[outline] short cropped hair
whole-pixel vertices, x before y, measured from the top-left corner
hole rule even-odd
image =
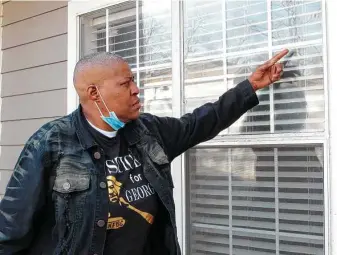
[[[105,66],[112,63],[119,62],[126,62],[122,57],[116,54],[109,52],[96,52],[98,53],[93,53],[85,56],[83,57],[76,63],[73,75],[73,83],[75,84],[79,73],[84,69],[88,67]]]

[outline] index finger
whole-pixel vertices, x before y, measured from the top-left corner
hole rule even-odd
[[[288,49],[285,49],[283,50],[276,55],[274,56],[264,64],[267,66],[265,67],[268,68],[274,65],[275,64],[286,55],[287,55],[289,51]]]

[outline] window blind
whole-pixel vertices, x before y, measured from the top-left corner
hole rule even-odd
[[[184,90],[185,100],[185,112],[189,112],[201,104],[218,99],[219,95],[245,79],[260,65],[283,48],[288,48],[292,51],[284,60],[284,77],[270,89],[265,89],[258,93],[260,104],[252,110],[221,135],[228,133],[233,134],[248,133],[257,134],[261,133],[308,132],[324,131],[324,84],[322,16],[321,1],[271,1],[261,0],[231,1],[213,0],[209,1],[197,0],[185,0],[185,36],[184,40],[185,56]]]
[[[324,225],[323,166],[320,159],[322,148],[313,145],[299,146],[293,146],[274,147],[214,148],[197,148],[190,151],[188,155],[189,181],[189,198],[191,238],[190,250],[191,254],[304,254],[323,254],[324,237]],[[229,252],[231,242],[232,253]]]

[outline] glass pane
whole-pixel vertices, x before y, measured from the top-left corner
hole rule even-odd
[[[140,87],[143,98],[144,106],[143,110],[159,116],[172,116],[172,43],[171,39],[172,35],[171,28],[171,8],[170,1],[156,2],[158,1],[140,1],[139,26],[139,57]]]
[[[136,15],[136,0],[129,3],[109,8],[109,51],[117,54],[123,57],[129,64],[131,68],[137,68],[137,50],[136,52],[137,44],[137,37],[136,22],[137,24]]]
[[[324,254],[324,204],[323,147],[311,145],[295,146],[291,145],[279,147],[262,146],[256,147],[224,148],[198,148],[190,150],[187,155],[187,166],[189,174],[188,186],[189,194],[188,205],[190,217],[187,228],[191,232],[187,234],[191,239],[190,254],[228,254],[228,247],[217,245],[221,238],[224,244],[233,243],[229,248],[235,254],[276,254],[276,250],[279,245],[279,254],[289,254],[292,249],[297,255],[316,254]],[[218,232],[219,229],[229,231],[224,233]],[[201,239],[205,236],[205,242]]]
[[[106,51],[106,26],[105,22],[106,18],[106,13],[105,9],[103,9],[92,13],[86,14],[80,17],[80,57],[93,53],[98,52],[102,52]]]
[[[268,233],[259,233],[261,232],[256,233],[252,232],[252,233],[241,230],[242,231],[233,231],[233,249],[232,247],[233,252],[232,254],[258,255],[276,255],[276,245],[275,236]]]
[[[229,230],[218,228],[208,228],[207,226],[199,225],[201,226],[195,225],[191,227],[192,236],[193,236],[191,247],[191,254],[195,255],[214,254],[230,254],[229,247]]]
[[[270,88],[266,88],[258,92],[258,95],[260,103],[254,108],[248,112],[240,119],[231,126],[229,127],[229,131],[231,134],[244,133],[268,133],[271,131],[270,112]],[[236,56],[228,57],[226,61],[228,78],[227,77],[227,82],[230,89],[240,82],[248,78],[249,75],[256,69],[258,65],[262,64],[268,57],[268,51],[264,51],[259,53],[252,53],[244,55],[240,54],[236,54]]]
[[[126,2],[108,7],[108,21],[109,51],[117,54],[127,60],[134,73],[136,78],[139,76],[140,97],[143,105],[141,110],[161,116],[172,116],[172,71],[171,56],[172,52],[171,47],[171,8],[169,0],[162,3],[151,1],[126,1]],[[98,11],[81,16],[81,39],[80,43],[81,47],[81,56],[96,52],[107,51],[106,38],[107,35],[106,30],[107,23],[106,8]],[[137,16],[137,4],[139,4],[139,12]]]
[[[184,63],[184,78],[185,112],[190,112],[194,109],[202,104],[212,101],[223,93],[227,89],[225,81],[223,61],[223,34],[222,9],[222,2],[217,0],[211,1],[205,1],[201,0],[195,1],[187,0],[185,3],[185,13]]]
[[[292,51],[284,60],[284,74],[281,80],[271,87],[258,92],[260,104],[248,112],[227,130],[219,134],[253,134],[295,132],[309,132],[324,131],[324,78],[321,1],[271,1],[271,5],[265,0],[227,1],[223,0],[186,0],[184,11],[185,18],[184,49],[184,109],[187,113],[207,102],[214,102],[226,91],[246,79],[260,65],[281,49],[286,47]]]
[[[283,79],[273,85],[274,91],[274,106],[275,132],[295,131],[324,131],[324,84],[323,50],[321,45],[312,45],[297,47],[293,47],[292,57],[286,60]]]
[[[172,82],[171,68],[157,68],[153,70],[141,71],[140,75],[141,95],[145,95],[143,97],[144,107],[143,112],[149,112],[156,115],[167,116],[172,115],[172,91],[171,80]]]
[[[166,1],[161,2],[151,1],[140,1],[141,7],[140,18],[139,22],[140,44],[139,48],[140,52],[140,66],[142,67],[166,64],[171,64],[171,39],[172,35],[171,30],[171,17],[170,2]]]
[[[288,43],[294,43],[315,40],[321,40],[323,35],[322,32],[322,12],[321,1],[313,0],[315,1],[301,0],[295,1],[272,1],[272,25],[273,31],[272,35],[273,41],[273,45],[280,45]]]
[[[250,0],[246,1],[223,1],[226,6],[223,18],[226,20],[226,37],[227,43],[226,52],[236,52],[249,50],[266,47],[268,46],[268,41],[267,4],[266,0]]]

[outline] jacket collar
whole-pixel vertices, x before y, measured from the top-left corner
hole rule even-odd
[[[87,128],[83,123],[84,114],[83,114],[81,104],[71,115],[78,138],[84,150],[87,150],[98,145],[94,139]],[[140,142],[143,136],[149,133],[148,130],[139,118],[126,124],[124,128],[117,132],[123,134],[130,147]]]

